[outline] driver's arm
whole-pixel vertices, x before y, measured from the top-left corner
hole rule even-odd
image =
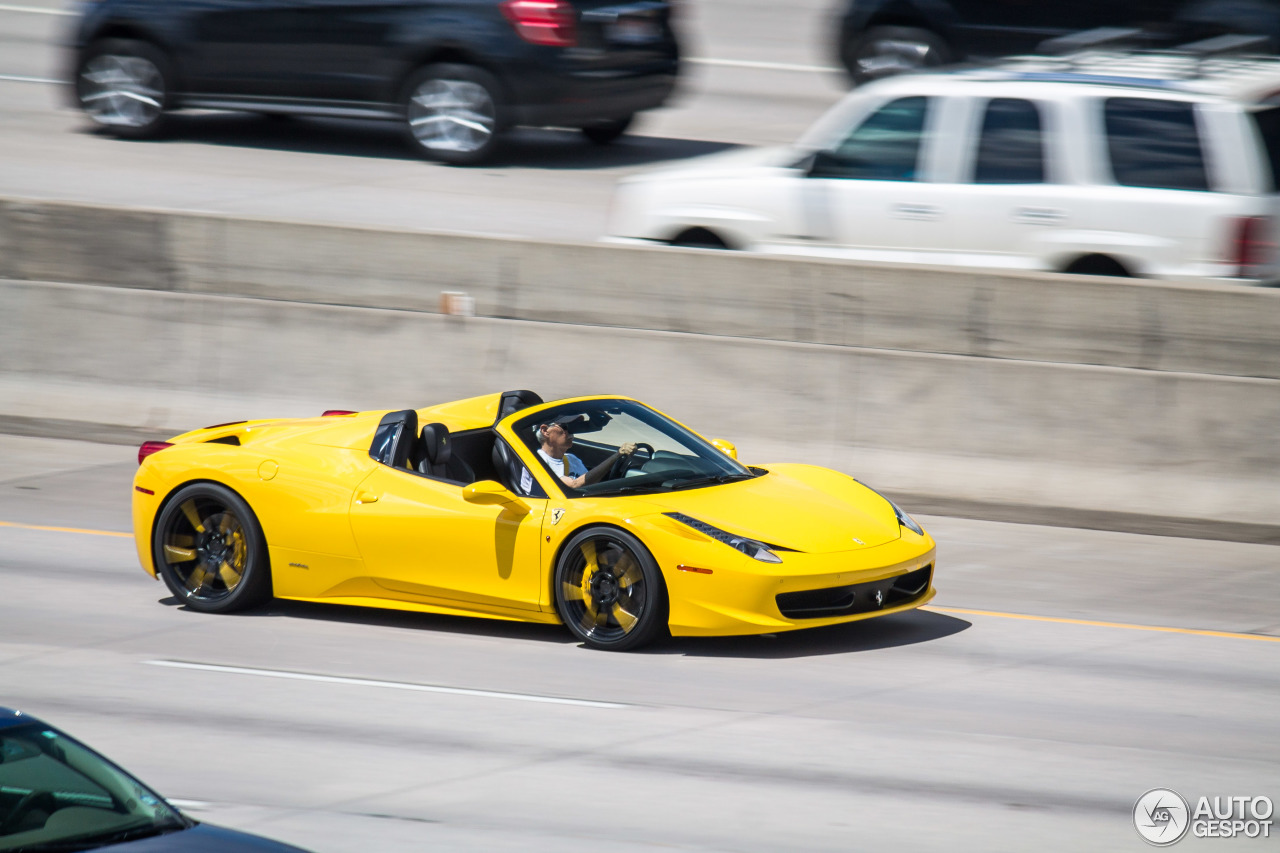
[[[577,480],[581,481],[577,483],[570,483],[570,485],[577,487],[598,482],[606,476],[620,456],[629,456],[634,452],[636,445],[632,442],[627,442],[621,446],[619,450],[609,456]]]

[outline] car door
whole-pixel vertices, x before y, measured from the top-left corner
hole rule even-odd
[[[425,3],[419,0],[367,4],[358,0],[220,0],[206,7],[196,6],[191,13],[192,41],[189,88],[198,93],[303,101],[369,101],[378,91],[386,56],[393,48],[390,42],[393,28]]]
[[[957,211],[952,209],[936,178],[945,161],[945,148],[954,132],[948,125],[955,110],[954,98],[911,96],[893,99],[871,111],[832,148],[818,153],[800,188],[813,242],[827,244],[835,255],[869,260],[911,261],[921,254],[949,250],[954,246],[953,230]]]
[[[1043,269],[1062,233],[1069,227],[1079,227],[1079,207],[1089,188],[1072,185],[1068,182],[1066,124],[1058,103],[1014,97],[975,98],[969,105],[959,176],[954,188],[967,214],[957,225],[957,264],[1019,269]]]
[[[463,485],[422,475],[415,472],[380,464],[357,488],[350,510],[351,525],[370,578],[388,598],[502,614],[503,610],[538,610],[542,591],[540,537],[547,499],[529,496],[509,505],[481,505],[464,500]]]

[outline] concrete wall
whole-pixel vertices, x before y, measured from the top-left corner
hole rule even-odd
[[[1280,520],[1280,450],[1272,437],[1280,415],[1279,292],[1056,277],[1001,277],[604,246],[569,246],[8,202],[0,204],[0,275],[61,282],[9,281],[0,285],[0,416],[120,425],[158,434],[244,417],[314,414],[326,407],[397,408],[516,387],[534,388],[548,398],[577,393],[620,393],[642,398],[707,434],[736,440],[748,462],[793,459],[831,465],[896,493],[1266,524]],[[482,316],[463,318],[435,314],[441,290],[467,290]]]

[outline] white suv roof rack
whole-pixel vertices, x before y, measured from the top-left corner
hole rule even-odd
[[[1021,79],[1045,82],[1067,82],[1186,91],[1223,96],[1241,100],[1254,100],[1280,93],[1280,57],[1259,53],[1269,42],[1268,36],[1228,34],[1173,47],[1122,46],[1153,44],[1161,35],[1136,29],[1100,28],[1056,38],[1043,43],[1038,54],[1014,56],[973,72],[974,76],[986,79]]]

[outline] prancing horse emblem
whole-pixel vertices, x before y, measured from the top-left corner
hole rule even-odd
[[[558,523],[564,514],[565,510],[561,508],[556,508],[552,510],[552,526]]]
[[[874,599],[877,607],[882,606],[884,598],[884,594],[882,590],[877,589],[874,593]]]

